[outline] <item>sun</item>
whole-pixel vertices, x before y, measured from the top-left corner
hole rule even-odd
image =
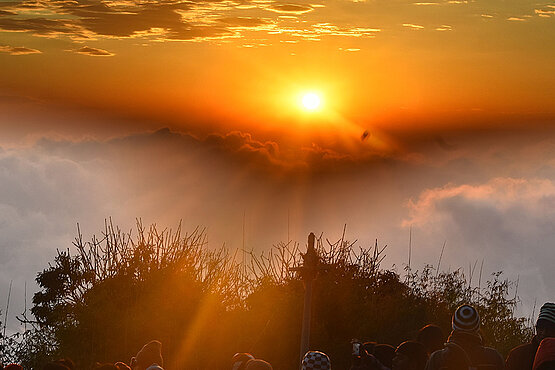
[[[321,95],[315,92],[307,92],[302,95],[301,102],[303,108],[308,111],[314,111],[318,109],[322,106],[322,100]]]

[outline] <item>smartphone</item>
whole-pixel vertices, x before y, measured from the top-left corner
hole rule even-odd
[[[359,342],[353,342],[352,345],[352,355],[357,357],[361,355],[361,343]]]

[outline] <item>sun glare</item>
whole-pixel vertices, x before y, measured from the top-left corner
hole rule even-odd
[[[322,103],[322,100],[319,94],[314,92],[310,92],[302,95],[302,101],[301,99],[302,106],[305,110],[312,111],[316,110],[321,107]]]

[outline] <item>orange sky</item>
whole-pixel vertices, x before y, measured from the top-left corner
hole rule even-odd
[[[0,235],[0,297],[6,297],[6,282],[13,279],[16,287],[31,280],[58,248],[69,247],[79,221],[87,234],[99,233],[107,216],[127,227],[138,217],[170,228],[183,218],[184,227],[207,226],[210,247],[219,247],[265,249],[287,238],[304,243],[309,232],[339,237],[345,223],[350,237],[369,247],[376,238],[389,245],[386,263],[399,269],[406,263],[408,234],[412,225],[415,264],[434,263],[446,240],[445,266],[456,268],[484,259],[486,271],[504,270],[510,279],[519,276],[525,309],[553,294],[554,235],[555,158],[555,2],[495,0],[435,0],[422,2],[403,0],[223,0],[219,1],[181,0],[0,0]],[[323,100],[322,109],[310,113],[299,108],[299,93],[319,90]]]
[[[153,126],[166,125],[180,129],[206,131],[206,126],[224,132],[237,128],[286,137],[305,127],[306,120],[293,102],[295,94],[306,89],[321,89],[325,95],[327,113],[310,119],[313,124],[321,120],[336,126],[349,122],[362,130],[373,127],[404,127],[410,129],[433,126],[448,128],[463,118],[465,125],[497,124],[525,116],[532,120],[552,119],[555,113],[553,102],[555,95],[554,50],[551,46],[555,40],[555,3],[488,1],[446,1],[420,2],[402,0],[388,1],[296,1],[291,3],[268,0],[202,2],[173,0],[148,2],[87,0],[75,3],[50,0],[46,1],[0,1],[0,60],[3,70],[0,80],[3,95],[37,99],[46,104],[50,102],[155,121]]]

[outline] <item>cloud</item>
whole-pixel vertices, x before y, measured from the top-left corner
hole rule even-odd
[[[403,26],[409,28],[416,30],[420,30],[425,28],[425,27],[421,25],[408,23],[404,23]]]
[[[330,163],[343,160],[333,151],[319,146],[302,150],[306,158],[295,162],[296,153],[285,151],[274,141],[257,139],[248,133],[236,131],[223,134],[213,134],[200,138],[166,129],[125,135],[105,140],[43,138],[28,147],[0,150],[0,181],[2,188],[0,195],[0,287],[6,287],[14,279],[14,292],[21,292],[26,281],[31,284],[37,272],[45,268],[57,249],[71,248],[78,221],[85,236],[102,231],[103,219],[110,216],[126,231],[136,217],[142,217],[146,225],[151,222],[170,227],[183,218],[185,230],[199,225],[208,227],[209,247],[219,247],[224,243],[232,249],[241,245],[241,215],[246,214],[246,246],[263,250],[285,238],[287,207],[291,209],[292,224],[297,216],[296,190],[301,177],[293,172],[280,172],[286,166],[302,166],[308,161]],[[10,313],[22,312],[23,297],[14,293]],[[29,284],[28,291],[32,293],[37,289]],[[290,229],[303,228],[299,222]],[[16,321],[11,316],[8,328]]]
[[[245,17],[229,17],[223,18],[218,19],[218,21],[228,26],[233,27],[251,28],[253,29],[272,24],[271,20],[265,18]]]
[[[359,141],[361,148],[360,152],[343,149],[336,147],[327,147],[317,143],[299,147],[291,147],[275,141],[258,139],[248,132],[234,131],[226,133],[215,133],[200,137],[191,134],[175,132],[165,128],[155,132],[124,136],[105,141],[91,141],[74,146],[73,142],[43,139],[37,143],[38,147],[52,154],[63,156],[70,154],[73,159],[85,160],[105,152],[111,152],[118,148],[146,148],[144,149],[170,151],[175,155],[179,154],[184,157],[200,155],[220,161],[233,163],[244,171],[249,171],[271,177],[287,174],[293,176],[314,173],[322,174],[355,169],[357,166],[376,165],[392,161],[405,162],[406,158],[401,154],[373,149],[369,143]],[[164,157],[164,153],[159,153],[151,157]],[[350,150],[358,143],[353,142]]]
[[[64,36],[77,40],[82,40],[104,38],[125,38],[140,37],[154,41],[169,40],[198,40],[229,36],[235,33],[214,22],[213,16],[221,12],[231,9],[230,5],[198,1],[184,2],[151,2],[129,1],[119,2],[115,1],[105,2],[98,0],[90,0],[85,3],[65,2],[47,0],[39,4],[29,1],[24,1],[19,5],[13,7],[6,11],[17,14],[17,17],[0,17],[0,30],[8,31],[29,32],[38,36],[58,37]],[[195,14],[195,21],[187,21],[183,16],[188,12]],[[48,17],[36,17],[37,12],[48,15]],[[198,16],[206,13],[210,15],[204,18]]]
[[[550,297],[555,292],[549,282],[553,280],[552,262],[555,257],[553,226],[555,222],[555,184],[552,179],[538,178],[520,178],[500,177],[481,184],[448,185],[423,191],[417,199],[409,202],[410,217],[403,222],[405,226],[411,226],[420,232],[422,239],[431,240],[441,238],[451,245],[451,261],[468,261],[485,259],[493,268],[505,270],[511,276],[526,276],[526,282],[521,288],[521,294],[531,304],[535,297]]]
[[[182,41],[207,42],[229,39],[240,39],[245,46],[267,45],[268,35],[285,35],[301,40],[319,41],[322,36],[347,37],[362,37],[373,38],[380,29],[363,25],[356,27],[317,20],[311,20],[305,23],[292,17],[314,12],[318,8],[325,8],[324,4],[284,3],[280,2],[248,0],[240,5],[230,2],[193,0],[185,2],[180,1],[146,2],[137,0],[115,1],[88,0],[84,3],[69,1],[46,0],[39,3],[31,0],[25,0],[3,7],[0,19],[0,31],[27,32],[36,36],[55,38],[68,38],[73,41],[80,42],[105,39],[120,39],[139,38],[144,42]],[[260,8],[275,13],[274,19],[260,16]],[[261,31],[264,35],[255,35]]]
[[[547,206],[555,202],[555,186],[550,180],[540,179],[529,180],[513,178],[495,178],[487,183],[480,185],[448,185],[444,187],[427,190],[421,194],[417,201],[412,201],[408,204],[411,211],[411,218],[405,221],[405,225],[421,225],[435,222],[444,217],[446,209],[448,214],[456,204],[466,204],[471,208],[496,210],[497,213],[504,213],[517,207],[526,209],[536,207],[540,205]],[[482,220],[468,219],[468,221],[480,224]],[[555,219],[555,208],[552,215]],[[544,202],[549,199],[548,205]]]
[[[543,8],[537,9],[539,8],[534,9],[534,13],[541,17],[545,17],[546,18],[551,17],[555,15],[555,5],[548,5]]]
[[[303,22],[303,24],[297,24],[294,26],[287,26],[283,25],[277,26],[268,31],[269,34],[278,35],[283,35],[303,40],[318,41],[323,37],[333,36],[336,37],[356,37],[373,38],[382,30],[377,28],[353,27],[343,27],[330,23],[313,23]],[[287,40],[283,42],[290,42],[294,40]]]
[[[286,162],[280,157],[280,151],[279,146],[276,142],[270,141],[261,142],[263,141],[254,140],[250,134],[236,131],[225,134],[212,134],[208,136],[200,142],[208,145],[208,146],[218,150],[222,150],[229,154],[235,155],[246,160],[248,163],[265,168],[269,166],[285,166]]]
[[[417,2],[411,3],[414,5],[421,6],[440,5],[449,4],[447,5],[456,4],[466,4],[469,2],[465,0],[444,0],[440,2]]]
[[[0,17],[3,16],[12,15],[16,15],[17,13],[15,12],[3,10],[0,10]]]
[[[28,300],[35,290],[34,281],[35,274],[47,266],[45,262],[52,259],[57,248],[62,249],[69,247],[76,230],[76,222],[100,224],[106,213],[106,204],[101,204],[109,192],[110,185],[99,180],[95,175],[96,169],[68,159],[37,152],[35,148],[22,148],[18,149],[0,149],[0,181],[2,188],[0,195],[0,232],[2,236],[0,243],[0,287],[7,287],[13,280],[13,288],[10,314],[18,314],[23,311],[23,294],[24,284],[28,283]],[[9,320],[8,329],[14,322],[13,315]],[[7,288],[2,288],[2,296],[6,296]]]
[[[116,55],[108,51],[101,49],[84,46],[78,49],[74,50],[73,51],[80,54],[92,56],[112,56]]]
[[[484,132],[457,135],[446,133],[424,134],[420,137],[400,138],[409,148],[402,152],[382,153],[368,145],[380,133],[373,132],[363,143],[359,136],[343,148],[315,142],[300,147],[239,131],[198,136],[168,129],[128,134],[103,140],[42,138],[29,148],[0,152],[0,180],[4,187],[0,199],[0,216],[8,223],[0,225],[6,251],[1,257],[19,260],[21,278],[30,281],[57,248],[69,247],[78,221],[86,232],[98,232],[104,218],[111,216],[125,228],[137,217],[169,227],[183,217],[185,227],[200,225],[208,227],[210,246],[241,247],[243,239],[242,221],[245,214],[245,245],[260,250],[287,239],[291,227],[291,240],[304,241],[308,231],[334,232],[347,222],[350,236],[371,241],[377,238],[388,245],[388,263],[400,264],[406,254],[407,226],[413,227],[413,261],[436,262],[444,240],[448,240],[443,266],[463,267],[477,259],[486,259],[485,273],[501,267],[513,280],[520,274],[522,288],[539,287],[532,292],[539,298],[555,294],[546,282],[552,280],[552,252],[544,247],[555,243],[551,225],[555,222],[555,145],[546,133],[530,138],[520,132],[507,139],[505,129],[488,135]],[[0,286],[6,286],[15,267],[0,275]],[[419,161],[405,159],[416,154],[424,158]],[[409,208],[402,206],[410,198]],[[32,253],[37,247],[42,253]]]
[[[12,55],[23,55],[34,54],[38,54],[42,53],[40,50],[23,47],[2,46],[0,46],[0,52],[4,52],[9,54]]]
[[[506,19],[509,21],[526,21],[526,19],[519,17],[510,17]]]
[[[0,30],[4,31],[21,32],[30,32],[38,36],[47,36],[54,37],[62,35],[83,38],[87,38],[85,30],[74,21],[65,19],[30,18],[18,18],[0,17]]]
[[[294,4],[283,4],[277,3],[269,6],[264,9],[271,11],[279,13],[296,14],[302,14],[310,12],[314,10],[313,6],[308,5]]]
[[[435,28],[436,31],[450,31],[452,30],[452,26],[448,25],[442,25],[440,26]]]

